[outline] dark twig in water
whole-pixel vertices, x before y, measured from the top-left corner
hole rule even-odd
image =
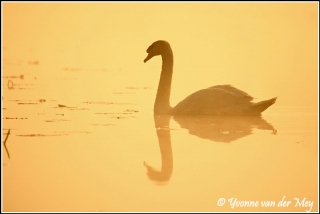
[[[10,155],[8,150],[6,146],[6,142],[10,133],[10,128],[8,132],[5,140],[4,143],[3,143],[6,150],[7,154],[10,160]]]

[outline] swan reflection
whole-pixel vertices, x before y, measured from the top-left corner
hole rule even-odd
[[[189,133],[203,139],[208,139],[215,142],[220,142],[229,143],[241,138],[248,136],[253,133],[253,129],[257,129],[269,131],[272,134],[276,134],[277,132],[272,125],[259,116],[253,117],[246,116],[220,117],[208,115],[181,115],[173,117],[173,120],[177,122],[183,129],[187,129]],[[171,143],[170,129],[169,124],[171,116],[169,115],[154,115],[154,120],[161,156],[161,169],[158,170],[144,162],[144,165],[147,169],[147,176],[153,181],[160,185],[167,184],[171,177],[173,170],[173,155]]]
[[[144,163],[144,164],[147,169],[147,176],[152,180],[158,182],[158,184],[165,184],[168,180],[169,182],[173,169],[173,158],[171,142],[170,130],[169,125],[171,115],[154,115],[154,118],[155,126],[157,134],[159,146],[161,154],[161,164],[162,162],[161,170],[157,170],[149,165],[145,162]]]
[[[263,119],[259,116],[224,116],[224,117],[209,115],[178,115],[173,118],[181,127],[187,129],[189,133],[203,139],[208,139],[217,142],[223,142],[228,143],[249,135],[252,134],[253,128],[263,130],[269,130],[273,135],[277,132],[272,125],[268,123]]]

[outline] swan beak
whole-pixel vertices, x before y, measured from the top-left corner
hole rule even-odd
[[[147,57],[144,59],[144,63],[145,63],[154,56],[150,53],[149,53]]]

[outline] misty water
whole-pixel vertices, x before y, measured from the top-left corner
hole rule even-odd
[[[104,212],[113,211],[277,211],[318,211],[318,35],[317,4],[124,4],[4,4],[2,76],[2,195],[3,211],[100,211]],[[174,55],[174,68],[170,101],[173,106],[195,91],[215,85],[230,84],[252,95],[255,102],[278,96],[277,102],[266,110],[261,117],[161,116],[152,114],[161,68],[161,57],[156,57],[145,64],[146,50],[151,43],[162,38],[170,42]]]
[[[276,104],[263,113],[262,119],[252,118],[218,118],[207,116],[188,116],[170,117],[153,115],[153,103],[157,87],[146,82],[133,84],[134,73],[100,69],[92,70],[65,67],[53,72],[51,76],[41,77],[42,66],[36,62],[19,64],[7,64],[5,68],[13,71],[8,75],[3,77],[3,140],[10,129],[6,144],[10,157],[3,148],[3,185],[4,207],[6,211],[204,211],[261,210],[265,211],[282,210],[300,211],[309,210],[310,207],[295,207],[295,198],[304,199],[314,202],[312,210],[317,210],[317,111],[309,108],[282,106]],[[219,198],[242,200],[267,201],[280,201],[284,197],[293,203],[287,207],[275,207],[266,208],[261,206],[250,208],[232,207],[232,200],[221,206],[217,205]],[[96,90],[103,90],[104,94],[95,93]],[[154,74],[152,78],[157,78],[159,74]]]

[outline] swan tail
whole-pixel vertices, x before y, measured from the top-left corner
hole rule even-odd
[[[274,98],[267,100],[256,103],[250,106],[245,112],[247,114],[259,114],[261,113],[276,102],[277,98],[278,97],[274,97]]]

